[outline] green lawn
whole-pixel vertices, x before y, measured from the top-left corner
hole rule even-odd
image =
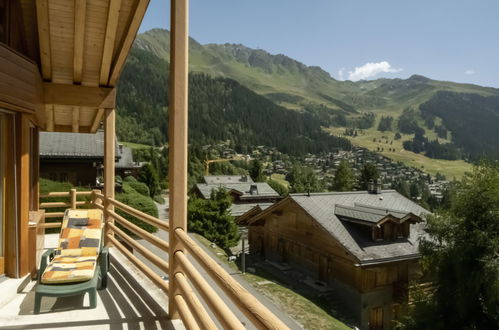
[[[379,148],[384,150],[379,153],[395,161],[400,161],[409,166],[417,168],[434,175],[438,172],[445,175],[447,179],[462,178],[465,172],[470,172],[472,169],[472,165],[462,160],[457,160],[453,161],[447,160],[429,158],[424,155],[405,150],[402,145],[403,141],[412,139],[412,135],[403,134],[400,140],[394,140],[394,132],[381,132],[373,128],[366,130],[359,130],[359,135],[356,137],[346,137],[355,145],[366,148],[372,151],[378,151]],[[326,130],[332,134],[342,136],[346,128],[327,128]],[[389,151],[389,149],[395,149],[395,151]]]
[[[133,149],[148,149],[152,147],[149,145],[141,144],[130,142],[125,142],[121,141],[119,142],[125,146],[129,147]]]
[[[287,188],[289,188],[289,183],[286,179],[285,181],[285,175],[281,174],[277,174],[275,173],[271,175],[271,179],[279,183]]]
[[[252,285],[255,289],[277,305],[291,317],[299,323],[306,329],[352,329],[343,323],[327,313],[320,305],[320,302],[316,302],[312,301],[284,286],[277,282],[273,276],[265,272],[259,270],[257,274],[246,273],[242,275],[248,283]],[[214,252],[218,259],[228,265],[234,270],[238,270],[237,266],[234,262],[228,263],[226,252],[218,247],[212,248],[210,241],[198,234],[194,234],[197,240]]]

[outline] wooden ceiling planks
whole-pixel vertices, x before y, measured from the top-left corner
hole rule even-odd
[[[137,6],[133,12],[133,16],[129,25],[126,31],[126,35],[123,40],[123,42],[117,52],[109,80],[109,86],[115,86],[125,63],[126,58],[130,50],[148,6],[150,0],[138,0]]]
[[[97,95],[99,87],[115,87],[150,0],[19,0],[27,46],[26,55],[39,64],[42,79],[46,82],[43,86],[60,84],[75,86],[79,85],[96,88],[92,95]],[[94,132],[98,129],[104,113],[104,107],[114,104],[115,93],[110,93],[108,100],[103,101],[102,105],[94,107],[88,102],[84,102],[77,98],[71,104],[71,97],[51,98],[54,103],[45,103],[46,130],[63,131]],[[81,89],[85,94],[89,91]]]
[[[87,0],[87,16],[85,34],[84,59],[85,58],[83,74],[82,85],[95,87],[99,86],[99,81],[104,42],[108,12],[108,1],[94,0]]]
[[[121,4],[121,0],[110,0],[106,30],[104,47],[103,51],[102,58],[100,73],[100,85],[104,86],[108,86],[109,74],[112,60],[115,41],[117,38],[117,30],[120,12]]]
[[[74,83],[81,83],[82,79],[83,63],[83,57],[85,34],[86,10],[86,0],[75,0],[74,29],[74,51],[73,66],[74,64],[73,73],[73,79]]]
[[[42,78],[45,80],[51,80],[52,76],[51,51],[50,37],[49,18],[49,13],[48,0],[37,0],[36,3],[36,7],[38,27],[38,37],[39,41],[40,57]]]
[[[74,2],[65,0],[50,0],[49,5],[50,44],[51,48],[52,68],[52,83],[73,84],[73,56],[74,34]]]

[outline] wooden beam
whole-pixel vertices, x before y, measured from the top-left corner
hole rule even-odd
[[[115,131],[115,109],[105,109],[104,128],[104,191],[105,201],[104,206],[106,211],[105,216],[106,221],[114,224],[114,220],[108,213],[108,211],[114,212],[114,205],[111,204],[105,199],[110,198],[114,198],[115,192],[115,150],[116,146]],[[110,236],[114,237],[114,233],[110,227],[106,225],[106,237]],[[106,238],[106,244],[108,246],[112,243]]]
[[[109,79],[109,86],[115,86],[116,83],[122,70],[127,56],[132,45],[141,23],[150,0],[139,0],[134,12],[132,19],[128,27],[127,32],[116,54],[111,72],[111,75]]]
[[[95,133],[99,127],[99,125],[102,119],[104,113],[104,109],[102,108],[98,108],[100,109],[97,109],[96,113],[92,122],[92,126],[90,127],[90,131],[91,133]]]
[[[51,104],[84,107],[107,108],[114,108],[116,101],[116,92],[115,88],[93,87],[77,85],[45,83],[43,85],[44,101],[45,104]]]
[[[46,105],[46,130],[53,133],[55,124],[54,105]]]
[[[86,0],[75,0],[75,7],[74,11],[75,15],[74,20],[74,40],[73,63],[73,79],[75,83],[81,83],[82,79],[83,65],[83,54],[85,35],[86,8]]]
[[[110,0],[108,14],[104,46],[100,71],[100,78],[99,83],[104,86],[108,84],[109,76],[113,54],[118,25],[120,8],[121,6],[121,0]]]
[[[79,131],[80,112],[80,108],[78,107],[74,107],[72,115],[72,132],[74,133],[78,133]]]
[[[51,80],[52,74],[50,40],[49,15],[48,0],[36,0],[36,8],[38,27],[38,35],[40,52],[40,56],[42,76],[44,80]]]
[[[29,246],[28,237],[29,208],[30,196],[30,131],[28,117],[23,113],[16,116],[16,138],[17,180],[18,216],[17,222],[18,224],[18,258],[19,262],[18,267],[18,273],[19,277],[26,275],[29,271],[28,267],[29,263],[28,257],[29,255],[28,250]]]
[[[175,233],[175,229],[180,228],[187,231],[187,174],[188,166],[187,162],[188,146],[188,0],[171,0],[171,23],[170,78],[169,133],[169,179],[170,193],[169,197],[170,245],[169,255],[170,259],[170,268],[169,317],[173,319],[179,319],[178,306],[174,303],[176,295],[180,293],[174,275],[182,270],[177,260],[173,257],[177,251],[185,252],[185,248]]]

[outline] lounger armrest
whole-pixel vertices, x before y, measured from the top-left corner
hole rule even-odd
[[[105,274],[109,271],[108,267],[109,263],[109,248],[107,247],[103,247],[100,253],[99,264],[102,273]]]
[[[40,279],[48,264],[54,257],[55,253],[55,249],[51,248],[50,248],[42,255],[41,259],[40,266],[38,274],[38,278]]]

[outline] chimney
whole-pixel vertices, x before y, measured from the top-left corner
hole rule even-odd
[[[381,194],[382,192],[382,184],[380,179],[376,179],[375,188],[375,193],[377,194]]]
[[[371,180],[373,179],[369,180],[367,189],[368,193],[372,193],[370,194],[376,193],[375,189],[375,185],[373,180]]]
[[[250,194],[253,195],[257,195],[258,193],[258,188],[256,184],[252,184],[250,187]]]

